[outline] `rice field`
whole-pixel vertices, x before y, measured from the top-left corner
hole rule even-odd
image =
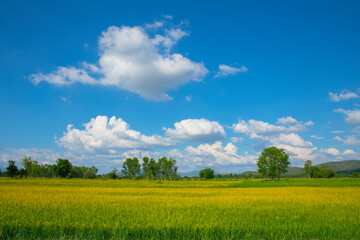
[[[95,180],[25,179],[13,180],[9,179],[0,179],[0,239],[360,239],[360,179],[295,179],[273,182],[261,180],[205,181],[168,181],[164,182],[119,180]]]

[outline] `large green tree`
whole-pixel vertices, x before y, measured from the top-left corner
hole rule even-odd
[[[283,173],[287,172],[287,168],[290,164],[289,156],[284,150],[276,148],[277,147],[271,147],[264,149],[259,157],[257,162],[258,170],[259,173],[270,178],[272,180],[277,177],[278,181],[280,178],[280,174]]]
[[[124,176],[124,177],[132,179],[136,179],[140,174],[140,170],[141,166],[138,159],[136,158],[128,158],[124,161],[122,170],[121,170]]]
[[[55,174],[56,175],[62,178],[64,178],[70,176],[71,171],[72,167],[72,165],[69,161],[68,159],[58,159],[57,162],[57,164],[52,168]]]
[[[215,177],[214,170],[215,169],[208,168],[204,168],[206,169],[202,169],[199,173],[199,177],[203,179],[213,179]]]

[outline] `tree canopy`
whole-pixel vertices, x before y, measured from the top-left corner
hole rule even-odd
[[[210,168],[206,168],[202,170],[199,173],[199,177],[203,179],[213,179],[215,176],[214,171],[215,170]]]
[[[270,178],[272,180],[277,177],[278,181],[280,178],[280,174],[283,173],[287,172],[287,168],[290,164],[289,156],[284,150],[276,148],[277,147],[270,147],[264,149],[259,157],[257,162],[258,170],[259,173]]]

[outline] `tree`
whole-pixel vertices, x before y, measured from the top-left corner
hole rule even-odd
[[[125,177],[132,179],[136,179],[137,176],[140,175],[140,168],[141,166],[137,158],[127,158],[123,164],[122,172]]]
[[[308,178],[311,178],[311,174],[312,162],[311,160],[307,160],[304,165],[304,169],[306,174]]]
[[[7,168],[6,167],[7,173],[7,175],[12,178],[13,178],[18,175],[18,169],[16,165],[15,166],[15,161],[9,160],[8,163],[9,164]]]
[[[351,177],[357,178],[359,175],[359,173],[357,172],[352,172]]]
[[[117,171],[118,171],[115,167],[110,173],[106,174],[106,176],[104,177],[111,179],[116,179],[117,175]]]
[[[150,179],[160,179],[160,168],[158,163],[152,158],[151,158],[148,164],[148,167],[150,174],[151,172],[150,177],[151,175]]]
[[[258,170],[259,173],[270,178],[272,181],[276,176],[279,181],[280,178],[280,174],[283,173],[287,172],[287,167],[290,165],[289,156],[284,150],[276,148],[277,147],[271,147],[264,149],[259,157],[257,162]]]
[[[323,166],[319,167],[312,166],[311,169],[311,177],[316,178],[330,178],[335,176],[335,171],[333,169],[329,169]]]
[[[93,166],[90,168],[87,167],[83,175],[83,178],[92,179],[92,178],[96,178],[98,170],[95,166]]]
[[[199,173],[199,177],[203,179],[213,179],[215,176],[214,171],[215,170],[210,168],[206,168],[202,170]]]
[[[158,164],[159,172],[159,176],[161,180],[172,180],[178,177],[177,171],[178,167],[176,165],[176,160],[171,158],[169,160],[165,157],[161,157],[163,158],[158,159],[157,166]]]
[[[149,167],[149,157],[145,157],[143,158],[142,169],[143,171],[146,179],[148,180],[152,178],[153,174],[150,168]]]
[[[72,167],[72,165],[69,161],[68,159],[58,159],[56,165],[54,165],[53,170],[55,174],[56,175],[62,178],[64,178],[70,175]]]

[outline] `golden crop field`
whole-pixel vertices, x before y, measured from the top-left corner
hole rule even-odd
[[[118,180],[92,180],[26,179],[12,180],[3,178],[0,182],[0,239],[168,239],[360,239],[360,179],[310,179],[283,180],[278,182],[258,180],[212,181],[170,181],[166,182]]]

